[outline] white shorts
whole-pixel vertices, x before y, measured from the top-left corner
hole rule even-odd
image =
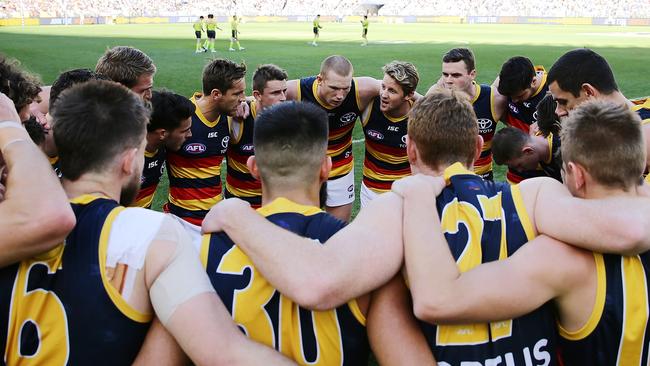
[[[166,213],[171,217],[181,224],[185,231],[190,235],[192,242],[192,246],[200,253],[202,237],[201,231],[201,227],[194,225],[171,213]]]
[[[354,175],[354,168],[346,175],[336,179],[327,181],[327,192],[326,207],[337,207],[352,204],[355,198]]]
[[[360,197],[360,208],[362,209],[367,205],[368,205],[370,201],[378,197],[380,194],[373,191],[366,186],[365,185],[362,180],[361,184]]]

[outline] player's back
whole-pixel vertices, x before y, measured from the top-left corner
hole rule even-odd
[[[275,348],[300,364],[321,365],[366,365],[369,350],[365,327],[365,318],[355,300],[330,311],[310,311],[302,308],[275,290],[257,271],[248,257],[223,233],[204,235],[201,251],[201,259],[217,292],[239,326],[250,338]],[[343,222],[323,212],[317,207],[300,205],[283,198],[279,198],[257,210],[274,223],[302,236],[324,242],[344,226]],[[269,238],[269,245],[273,245],[273,239]],[[288,262],[294,259],[286,258]]]
[[[461,271],[465,272],[479,264],[505,258],[510,255],[534,236],[534,231],[525,210],[518,186],[486,181],[456,163],[444,172],[451,183],[437,199],[437,205],[446,239]],[[520,318],[492,323],[436,326],[424,322],[423,330],[437,360],[443,365],[461,366],[463,362],[487,364],[488,360],[502,360],[493,364],[518,365],[554,365],[556,361],[555,351],[556,337],[555,317],[552,308],[548,304]]]
[[[10,365],[24,364],[81,365],[119,365],[132,363],[144,340],[152,315],[139,312],[126,303],[109,282],[106,266],[106,253],[113,220],[123,209],[113,200],[88,196],[82,196],[71,201],[77,222],[75,228],[61,245],[48,252],[17,264],[0,269],[0,346],[5,352],[3,360]]]
[[[650,294],[647,289],[650,278],[650,251],[634,256],[606,255],[594,253],[598,284],[595,303],[590,317],[586,325],[578,331],[570,332],[560,328],[563,361],[567,366],[580,365],[605,366],[614,365],[648,365],[650,330],[647,325],[650,311]]]

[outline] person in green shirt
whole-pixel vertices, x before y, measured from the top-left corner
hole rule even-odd
[[[362,25],[362,32],[363,44],[362,42],[361,46],[367,46],[368,42],[367,37],[369,21],[368,20],[368,16],[366,15],[365,14],[363,20],[360,21]]]
[[[236,50],[232,47],[235,43],[240,51],[246,49],[243,47],[241,47],[238,37],[239,32],[238,30],[238,26],[241,20],[241,19],[236,16],[237,15],[233,15],[231,22],[230,20],[231,32],[231,39],[230,44],[229,51],[234,51]]]
[[[322,29],[322,26],[320,26],[320,15],[317,15],[315,19],[314,17],[313,24],[313,30],[314,36],[313,40],[311,44],[314,46],[317,46],[316,40],[317,41],[319,37],[319,29]]]
[[[195,32],[196,40],[196,48],[195,53],[199,53],[207,51],[207,49],[203,48],[201,45],[202,32],[205,31],[205,23],[204,18],[205,17],[201,16],[193,23],[193,28]]]
[[[207,51],[208,47],[212,53],[216,52],[214,47],[216,35],[216,29],[223,30],[218,27],[215,19],[213,14],[208,14],[206,24],[205,22],[207,36],[208,38],[206,42],[205,42],[203,46]]]

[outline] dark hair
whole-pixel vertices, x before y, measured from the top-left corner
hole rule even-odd
[[[285,80],[289,78],[286,71],[275,65],[271,64],[266,64],[258,67],[255,72],[253,76],[253,90],[256,90],[262,93],[268,81],[279,80]]]
[[[192,116],[195,111],[195,105],[185,97],[169,91],[162,90],[152,92],[152,112],[149,124],[147,126],[147,131],[151,132],[161,128],[170,131],[180,128],[181,122]]]
[[[89,69],[85,69],[74,69],[61,73],[53,83],[50,90],[49,105],[51,110],[52,109],[61,92],[69,88],[78,83],[82,83],[91,80],[111,80],[106,76],[95,72]]]
[[[492,151],[494,160],[496,164],[503,165],[509,161],[522,155],[522,149],[528,140],[529,139],[529,135],[519,129],[512,127],[505,127],[495,133],[492,142]]]
[[[203,19],[204,19],[204,15],[203,17],[202,15],[198,18]]]
[[[528,58],[521,56],[516,56],[507,60],[502,66],[499,75],[499,79],[498,92],[503,95],[510,97],[517,94],[526,89],[529,88],[535,75],[535,70],[533,64]]]
[[[265,110],[255,121],[254,138],[255,151],[262,181],[271,189],[280,184],[304,184],[313,180],[315,174],[326,155],[328,135],[328,118],[324,111],[313,104],[293,101],[277,104]]]
[[[582,84],[588,83],[601,93],[608,94],[618,90],[617,84],[612,71],[606,60],[600,55],[589,49],[583,48],[570,51],[561,56],[553,65],[548,74],[548,82],[549,84],[555,81],[562,90],[569,92],[575,97],[579,96]]]
[[[132,47],[124,46],[116,46],[106,51],[100,58],[97,63],[95,71],[106,76],[112,80],[130,88],[134,87],[138,82],[138,78],[143,75],[153,75],[156,71],[156,67],[150,57],[140,50]]]
[[[20,64],[18,60],[8,58],[0,53],[0,91],[9,97],[13,102],[15,107],[18,112],[23,108],[33,102],[38,100],[38,96],[41,91],[40,84],[40,80],[35,76],[21,69]]]
[[[22,123],[28,133],[33,142],[37,145],[42,144],[45,140],[46,133],[44,127],[37,121],[35,117],[31,116],[31,117]]]
[[[536,108],[537,118],[537,123],[540,131],[545,137],[552,133],[557,136],[560,130],[561,126],[559,118],[555,112],[556,107],[556,103],[551,94],[547,94],[538,104]]]
[[[212,18],[215,16],[212,14],[208,14],[208,18]]]
[[[203,89],[203,95],[209,95],[213,89],[217,89],[224,94],[231,88],[234,82],[245,77],[246,71],[246,64],[238,64],[232,61],[225,59],[214,59],[209,64],[204,67],[202,79]]]
[[[61,172],[66,179],[75,180],[89,172],[103,172],[114,161],[116,156],[128,149],[139,147],[144,140],[149,113],[141,98],[122,85],[110,81],[95,80],[76,85],[64,91],[54,107],[52,115],[54,120],[53,129],[54,140],[58,150]]]
[[[475,60],[472,51],[467,48],[453,48],[443,55],[442,61],[445,63],[454,63],[464,61],[468,72],[470,72],[475,69]]]

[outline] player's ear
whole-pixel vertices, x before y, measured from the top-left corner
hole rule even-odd
[[[597,89],[592,86],[591,84],[587,83],[583,83],[581,86],[581,90],[585,93],[587,97],[591,97],[598,96],[599,93]]]
[[[526,155],[527,154],[531,154],[535,152],[531,146],[524,145],[521,150],[522,154]]]
[[[594,181],[589,174],[583,166],[574,162],[567,162],[566,165],[566,173],[571,175],[573,179],[564,179],[573,185],[572,192],[578,192],[579,196],[584,198],[584,194],[586,187],[587,181]]]
[[[138,158],[138,148],[132,148],[122,153],[121,158],[121,162],[120,166],[121,170],[124,175],[131,176],[136,169],[138,168],[137,164]]]
[[[253,90],[253,93],[252,93],[255,100],[259,103],[261,100],[261,93],[259,91],[255,90]]]
[[[332,165],[332,161],[330,156],[326,156],[323,160],[321,164],[320,173],[320,183],[322,183],[328,180],[330,171],[331,171]]]
[[[169,131],[165,130],[167,129],[160,128],[155,130],[156,135],[159,140],[159,141],[163,141],[169,134]]]
[[[413,91],[411,92],[405,96],[405,100],[409,100],[414,101],[414,99],[415,91]]]
[[[261,180],[258,167],[257,165],[255,156],[253,155],[248,158],[246,164],[251,174],[255,179],[260,180]]]
[[[469,74],[469,75],[473,80],[476,77],[477,73],[476,69],[472,70]]]
[[[481,135],[477,135],[476,137],[475,148],[475,152],[474,161],[475,161],[480,157],[484,143],[483,137]]]
[[[221,98],[223,96],[222,92],[218,89],[215,88],[214,90],[213,88],[210,94],[213,99]]]
[[[406,144],[408,161],[409,161],[410,165],[415,165],[418,159],[417,148],[417,147],[414,141],[410,139],[410,138],[407,134],[405,140]]]

